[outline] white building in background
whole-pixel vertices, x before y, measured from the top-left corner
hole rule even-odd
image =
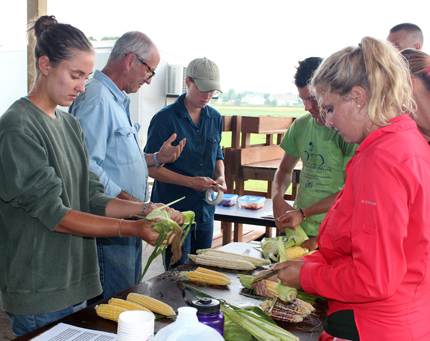
[[[277,102],[277,106],[296,106],[299,104],[298,97],[298,96],[291,93],[286,93],[284,94],[271,94],[269,98],[271,100],[269,101],[276,100]]]
[[[131,99],[130,109],[132,120],[141,124],[140,136],[142,149],[146,143],[147,131],[151,118],[161,109],[168,104],[174,102],[179,95],[183,93],[184,88],[179,86],[172,86],[172,82],[178,84],[178,79],[173,80],[173,74],[183,80],[186,67],[191,60],[184,59],[161,51],[161,61],[156,71],[156,75],[149,86],[145,84],[137,93],[128,95]],[[21,48],[9,49],[0,47],[0,94],[0,116],[4,113],[14,101],[27,94],[27,52],[26,48]],[[105,66],[112,48],[114,41],[102,41],[100,42],[93,42],[96,52],[96,58],[95,69],[101,70]],[[169,65],[174,66],[175,72],[169,72]],[[68,108],[60,108],[67,111]],[[170,74],[170,78],[166,77]]]
[[[258,94],[252,93],[253,94],[248,94],[244,97],[242,99],[242,103],[244,103],[252,105],[261,105],[265,104],[265,100],[262,94]]]

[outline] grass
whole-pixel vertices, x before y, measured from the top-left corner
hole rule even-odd
[[[211,104],[211,106],[220,112],[224,116],[236,115],[241,116],[275,116],[296,117],[300,117],[306,113],[303,107],[281,107],[259,106],[243,106],[245,105],[237,106],[227,105],[219,103]]]
[[[275,116],[296,117],[300,117],[306,113],[303,107],[280,107],[258,106],[234,106],[230,103],[216,103],[210,105],[220,112],[222,116],[231,116],[235,115],[240,116]],[[246,180],[243,189],[248,190],[266,192],[268,191],[268,182],[261,180]],[[251,134],[251,145],[260,144],[264,144],[266,141],[266,136],[263,134]],[[223,132],[222,135],[221,146],[227,148],[231,147],[231,132]],[[287,193],[291,193],[291,185],[287,192]],[[274,136],[274,141],[276,141],[276,136]]]
[[[216,103],[211,105],[212,107],[219,111],[222,116],[274,116],[299,117],[307,113],[303,107],[281,107],[259,106],[245,106],[247,105],[235,106],[231,103]],[[265,135],[259,134],[251,134],[251,145],[260,144],[264,144],[266,139]],[[231,147],[231,132],[223,132],[222,137],[221,146],[227,148]]]

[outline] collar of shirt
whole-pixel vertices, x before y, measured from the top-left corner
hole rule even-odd
[[[356,150],[356,154],[366,149],[378,139],[382,136],[388,133],[407,130],[408,129],[417,129],[417,125],[408,114],[404,114],[394,118],[389,121],[392,124],[379,128],[366,137]]]
[[[107,76],[102,72],[98,70],[96,70],[94,74],[93,78],[98,80],[100,82],[107,87],[114,97],[116,102],[121,105],[125,105],[124,104],[128,107],[130,102],[130,98],[128,96],[125,92],[120,90],[116,84]]]
[[[184,100],[186,96],[186,93],[183,93],[174,104],[175,106],[176,112],[179,113],[180,117],[182,118],[186,118],[190,117],[188,110],[185,105]],[[214,115],[208,109],[208,105],[206,105],[201,111],[201,117],[211,117]]]

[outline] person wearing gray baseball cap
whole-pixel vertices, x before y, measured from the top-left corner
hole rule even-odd
[[[218,67],[215,63],[210,60],[206,58],[198,58],[189,63],[187,70],[186,76],[193,79],[195,84],[199,91],[203,92],[214,91],[216,90],[222,92],[220,82],[220,75]]]
[[[173,132],[177,134],[177,140],[172,145],[185,138],[187,142],[179,158],[175,161],[162,167],[149,167],[149,174],[154,180],[151,196],[151,201],[158,202],[162,198],[170,202],[185,196],[185,198],[171,207],[181,211],[193,210],[196,214],[195,220],[197,224],[188,234],[182,246],[182,258],[174,264],[170,264],[172,254],[168,246],[164,263],[166,270],[175,267],[188,261],[188,254],[195,254],[197,249],[211,248],[212,243],[215,207],[206,202],[205,197],[206,190],[217,191],[217,187],[223,192],[227,191],[224,176],[224,158],[220,145],[223,127],[221,114],[207,103],[221,90],[219,69],[214,62],[206,58],[197,58],[190,62],[187,69],[185,82],[187,87],[187,92],[183,94],[172,104],[167,106],[161,110],[152,118],[148,131],[145,152],[158,151],[165,140],[165,136],[171,136]]]

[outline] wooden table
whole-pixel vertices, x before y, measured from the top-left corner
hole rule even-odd
[[[185,306],[181,293],[183,280],[178,277],[178,271],[186,271],[193,270],[198,266],[191,262],[160,275],[129,289],[115,296],[121,298],[125,299],[128,293],[133,292],[144,294],[160,300],[172,306],[175,311],[180,307]],[[30,333],[15,339],[17,341],[27,341],[61,322],[84,328],[116,333],[117,329],[117,323],[97,317],[96,313],[93,305]],[[230,277],[232,284],[226,287],[218,286],[205,286],[186,281],[186,283],[214,297],[223,299],[236,306],[257,305],[261,301],[239,294],[245,290],[241,285],[237,276],[237,271],[215,268],[211,269],[222,272],[226,274]],[[302,322],[297,324],[281,323],[278,324],[295,335],[300,337],[300,340],[317,340],[322,330],[322,324],[326,317],[327,307],[325,301],[317,303],[315,313],[308,317]],[[246,248],[251,248],[253,252],[257,252],[252,245],[244,243],[234,243],[224,250],[233,251],[240,253]],[[155,332],[174,320],[169,319],[163,319],[155,321]],[[249,274],[255,273],[261,270],[250,272],[240,271],[240,273]],[[100,303],[107,303],[107,299]]]

